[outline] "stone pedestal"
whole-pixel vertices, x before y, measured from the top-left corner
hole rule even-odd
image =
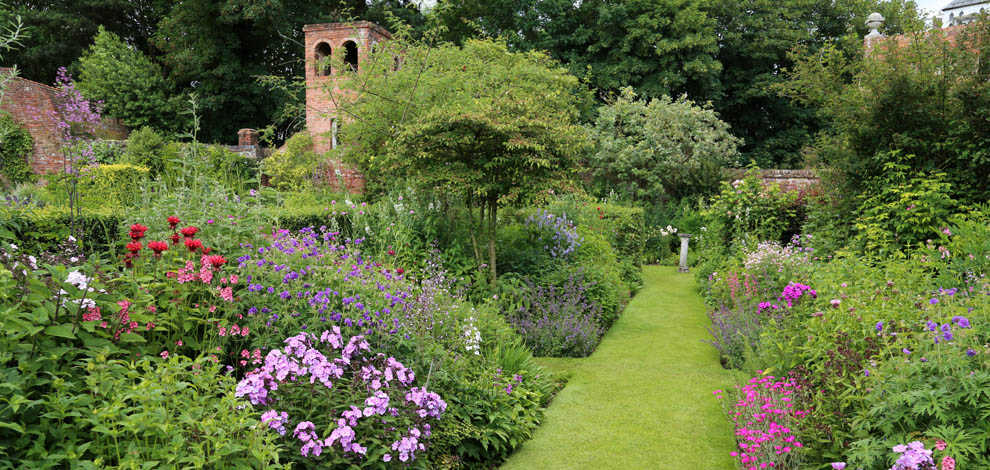
[[[678,233],[681,240],[680,261],[678,271],[685,273],[690,271],[687,265],[688,250],[689,246],[689,242],[691,235],[687,233]]]

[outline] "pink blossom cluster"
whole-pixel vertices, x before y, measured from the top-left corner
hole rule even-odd
[[[737,439],[740,451],[731,453],[733,457],[738,457],[744,470],[754,470],[770,468],[789,468],[796,459],[792,453],[804,446],[795,435],[795,428],[809,411],[796,409],[794,402],[796,392],[799,388],[792,381],[772,376],[752,378],[746,385],[738,387],[739,399],[728,411],[735,425]],[[721,399],[721,390],[714,393]]]
[[[332,389],[337,396],[328,396],[326,401],[347,403],[355,391],[368,394],[357,407],[352,401],[335,421],[336,425],[326,437],[318,436],[314,422],[299,421],[291,435],[301,443],[300,454],[305,457],[318,457],[324,452],[339,446],[344,457],[363,458],[369,449],[360,442],[359,436],[369,437],[371,442],[392,442],[391,453],[383,454],[383,461],[388,462],[394,457],[403,462],[415,459],[415,452],[425,450],[425,445],[419,438],[431,436],[427,419],[439,419],[447,406],[439,395],[419,387],[411,387],[416,375],[393,357],[371,353],[371,347],[362,335],[353,336],[345,341],[339,327],[334,326],[332,330],[324,330],[320,336],[305,332],[285,339],[283,348],[269,351],[261,367],[250,372],[236,386],[236,397],[246,397],[254,405],[275,406],[280,400],[281,390],[299,385],[320,394]],[[287,413],[270,409],[262,415],[262,423],[284,435],[290,421]],[[396,434],[395,423],[384,425],[386,416],[393,418],[403,417],[414,424],[402,435]],[[335,357],[329,357],[320,349],[333,351]],[[309,389],[318,381],[324,388]]]
[[[778,298],[778,300],[785,302],[788,307],[792,307],[794,303],[798,301],[805,294],[812,298],[812,299],[817,298],[817,292],[809,286],[800,283],[790,282],[784,289]]]

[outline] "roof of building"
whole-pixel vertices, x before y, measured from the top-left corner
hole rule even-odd
[[[952,0],[949,4],[942,8],[942,12],[943,11],[975,5],[984,4],[990,5],[990,1],[984,0]]]

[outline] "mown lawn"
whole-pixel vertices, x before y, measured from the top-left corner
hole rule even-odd
[[[716,351],[701,340],[707,339],[705,306],[697,293],[692,275],[676,273],[676,267],[644,267],[644,289],[634,298],[593,355],[585,359],[541,359],[541,363],[553,371],[569,374],[570,380],[551,405],[542,425],[531,440],[511,457],[501,470],[610,469],[678,469],[733,470],[737,467],[729,453],[734,447],[733,431],[711,391],[731,387],[734,382],[732,374],[720,367]]]

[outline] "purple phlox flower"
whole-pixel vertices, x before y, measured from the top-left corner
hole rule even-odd
[[[972,348],[968,348],[966,352],[966,355],[970,357],[974,357],[975,356],[977,352],[973,349]]]

